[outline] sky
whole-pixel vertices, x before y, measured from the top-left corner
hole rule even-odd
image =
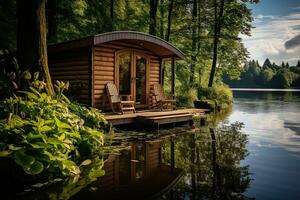
[[[254,20],[252,24],[255,28],[252,29],[252,37],[242,36],[243,41],[250,54],[250,58],[258,61],[262,65],[265,59],[268,58],[277,64],[281,64],[282,61],[287,62],[291,65],[295,65],[300,58],[300,0],[259,0],[261,1],[257,4],[248,5],[252,10]]]

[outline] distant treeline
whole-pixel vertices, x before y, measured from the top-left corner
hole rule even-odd
[[[258,61],[253,60],[246,62],[244,66],[244,70],[240,76],[240,80],[231,80],[226,76],[223,77],[223,81],[231,87],[256,88],[300,88],[300,59],[296,66],[290,66],[289,63],[282,62],[282,64],[278,65],[275,63],[272,64],[268,58],[267,58],[262,66],[259,65]]]

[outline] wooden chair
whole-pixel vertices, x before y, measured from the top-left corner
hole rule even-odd
[[[163,88],[160,84],[154,84],[154,94],[156,102],[158,106],[158,109],[159,107],[162,111],[165,107],[167,109],[169,108],[173,110],[174,109],[176,109],[176,100],[172,99],[166,99],[165,96]]]
[[[132,95],[119,95],[118,91],[115,84],[113,83],[107,83],[106,86],[106,90],[109,101],[113,112],[115,112],[114,105],[117,105],[119,108],[122,114],[124,114],[125,111],[132,111],[133,113],[137,112],[135,110],[134,104],[135,106],[135,102],[130,100],[131,96]],[[126,101],[121,100],[123,99],[121,98],[126,97]]]

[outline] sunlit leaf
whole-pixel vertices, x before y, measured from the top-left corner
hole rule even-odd
[[[89,165],[93,162],[89,159],[88,159],[84,161],[80,164],[80,166],[84,166]]]

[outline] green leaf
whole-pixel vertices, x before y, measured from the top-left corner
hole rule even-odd
[[[12,144],[10,144],[9,147],[9,149],[14,151],[22,149],[22,147],[16,147]]]
[[[53,128],[49,126],[45,126],[41,127],[40,131],[43,132],[47,132],[53,130]]]
[[[65,134],[63,133],[57,138],[61,141],[63,141],[65,138]]]
[[[31,186],[37,188],[38,188],[42,187],[48,183],[37,183]]]
[[[27,70],[23,72],[21,76],[22,76],[22,78],[26,80],[30,80],[31,78],[31,72],[30,74],[29,70]]]
[[[23,169],[30,168],[31,165],[35,162],[35,158],[32,156],[28,156],[30,155],[25,154],[24,150],[19,150],[14,153],[15,162],[23,168]]]
[[[34,75],[34,80],[38,80],[39,74],[39,72],[35,72]]]
[[[63,169],[67,170],[68,172],[77,175],[75,174],[80,174],[80,170],[79,167],[75,164],[76,163],[70,160],[63,160],[62,165],[63,165]]]
[[[6,157],[10,155],[13,151],[9,150],[5,151],[0,151],[0,157]]]
[[[95,179],[105,175],[105,171],[103,169],[99,169],[97,170],[91,170],[91,171],[88,175],[90,179]]]
[[[21,93],[26,94],[29,99],[33,100],[37,100],[40,98],[34,94],[35,93],[24,91],[18,91],[18,93]]]
[[[44,166],[41,162],[37,161],[35,161],[31,166],[27,168],[23,168],[26,173],[31,175],[35,175],[40,173],[44,170]]]
[[[86,166],[91,164],[93,162],[89,159],[88,159],[84,161],[79,165],[82,166]]]

